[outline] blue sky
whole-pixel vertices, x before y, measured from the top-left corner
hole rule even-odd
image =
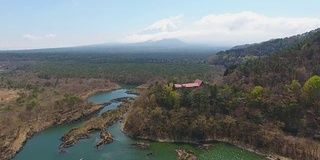
[[[184,41],[192,43],[203,43],[215,45],[233,45],[237,44],[258,42],[272,38],[283,37],[301,33],[320,27],[320,13],[319,11],[320,1],[314,0],[261,0],[257,1],[251,0],[169,0],[154,1],[148,0],[30,0],[0,0],[0,49],[46,48],[49,47],[60,47],[112,42],[137,42],[147,40],[155,40],[165,38],[178,38]],[[156,33],[148,34],[137,34],[150,26],[153,29],[162,28],[163,30]],[[169,24],[176,29],[168,31],[163,27]]]

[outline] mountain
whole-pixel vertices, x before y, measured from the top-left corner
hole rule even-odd
[[[139,35],[148,34],[154,34],[166,32],[171,32],[178,31],[179,29],[179,27],[171,21],[167,19],[166,19],[159,21],[155,23],[150,26],[139,32],[138,33]]]
[[[194,54],[203,53],[208,53],[218,51],[220,51],[222,47],[216,47],[204,45],[192,44],[186,43],[178,39],[173,38],[171,39],[149,40],[144,42],[132,43],[118,43],[93,45],[87,46],[81,46],[76,48],[84,50],[91,49],[100,50],[101,52],[110,53],[108,52],[117,53],[142,53],[140,52],[149,53],[162,53],[164,52],[169,53],[169,52],[176,53],[196,53]]]
[[[302,42],[314,35],[317,31],[320,31],[320,28],[300,35],[293,36],[285,38],[273,39],[260,43],[252,44],[248,44],[236,46],[232,48],[229,50],[219,52],[211,57],[209,59],[210,64],[219,65],[223,65],[227,67],[231,65],[238,65],[251,60],[268,56],[278,52],[282,50],[287,49],[296,45],[297,45]]]
[[[159,40],[151,40],[143,42],[133,43],[111,43],[101,44],[82,46],[74,47],[74,49],[85,50],[92,50],[99,51],[107,53],[111,52],[114,53],[128,53],[147,52],[151,52],[149,53],[158,52],[173,52],[177,50],[186,51],[191,48],[193,48],[196,50],[201,50],[206,48],[208,47],[197,46],[191,45],[193,44],[188,44],[178,39],[163,39]]]
[[[140,46],[157,47],[185,47],[189,46],[189,45],[182,41],[178,39],[161,39],[163,40],[152,41],[148,41],[139,43],[131,44],[133,45]]]

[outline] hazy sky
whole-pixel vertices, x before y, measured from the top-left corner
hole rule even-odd
[[[259,42],[273,38],[284,37],[309,31],[320,27],[320,0],[157,0],[46,0],[0,0],[0,49],[13,49],[59,47],[112,42],[136,42],[148,40],[155,40],[165,38],[178,38],[184,41],[192,43],[203,43],[224,46],[247,43]]]

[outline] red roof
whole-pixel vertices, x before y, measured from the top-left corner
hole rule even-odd
[[[200,86],[202,83],[202,81],[198,79],[196,79],[194,83],[196,83]]]
[[[197,80],[196,79],[194,83],[179,84],[174,84],[175,88],[180,88],[184,87],[188,88],[199,87],[202,83],[202,81],[198,79]]]

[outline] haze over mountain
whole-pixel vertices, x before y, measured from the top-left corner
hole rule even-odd
[[[150,40],[142,42],[134,43],[111,43],[95,44],[91,45],[77,46],[78,47],[106,47],[129,46],[137,46],[142,47],[147,46],[151,47],[155,46],[178,47],[184,47],[192,44],[186,43],[178,39],[162,39],[160,40]]]
[[[178,39],[163,39],[159,40],[149,40],[144,42],[132,43],[108,43],[88,45],[70,47],[52,48],[39,49],[21,50],[6,50],[0,51],[0,53],[63,53],[67,52],[86,53],[90,52],[95,53],[153,53],[189,53],[200,54],[204,53],[207,54],[211,54],[218,51],[227,49],[227,47],[216,47],[207,45],[203,45],[186,43]]]

